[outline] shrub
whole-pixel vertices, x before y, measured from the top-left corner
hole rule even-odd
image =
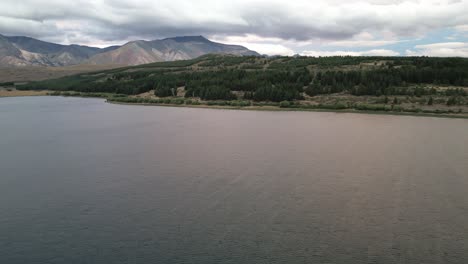
[[[248,101],[239,101],[239,106],[241,107],[245,107],[250,106],[250,102]]]
[[[392,109],[383,105],[377,104],[373,105],[367,104],[358,104],[354,107],[358,110],[369,111],[389,111]]]
[[[402,112],[403,111],[403,107],[396,105],[394,107],[393,105],[392,111],[398,112]]]
[[[427,104],[429,105],[433,105],[433,99],[432,95],[429,99]]]
[[[279,105],[281,109],[282,108],[287,108],[291,106],[291,103],[288,101],[281,101]]]
[[[180,105],[184,103],[184,100],[182,99],[172,99],[171,101],[171,105],[172,104]]]
[[[405,112],[409,112],[416,113],[422,112],[422,110],[418,108],[413,108],[409,109],[404,109]]]
[[[319,104],[317,107],[317,108],[322,109],[341,110],[349,108],[346,104],[341,103],[338,103],[334,104]],[[316,108],[315,106],[311,105],[309,105],[308,108]],[[362,110],[364,109],[359,109]]]
[[[452,96],[452,97],[449,98],[446,103],[447,106],[451,106],[457,104],[457,98]]]
[[[333,109],[341,110],[343,109],[347,109],[348,107],[346,104],[339,102],[337,103],[333,105],[332,104]]]

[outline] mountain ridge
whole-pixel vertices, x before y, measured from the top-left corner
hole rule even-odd
[[[4,36],[0,34],[0,66],[65,66],[86,64],[97,65],[137,65],[156,62],[180,60],[192,59],[204,55],[212,53],[219,54],[229,54],[241,56],[258,56],[259,54],[242,46],[225,44],[213,42],[202,36],[180,36],[155,40],[138,40],[132,41],[120,46],[112,46],[104,48],[100,48],[74,44],[68,45],[57,44],[23,36]]]
[[[258,56],[259,54],[244,47],[235,45],[230,45],[213,42],[201,36],[183,36],[181,37],[167,38],[159,40],[150,40],[152,41],[141,40],[133,41],[125,44],[118,49],[99,54],[87,61],[89,64],[116,64],[137,65],[147,63],[167,61],[184,60],[192,59],[207,54],[229,54],[243,56]]]

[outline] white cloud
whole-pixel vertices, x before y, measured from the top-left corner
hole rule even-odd
[[[363,52],[362,51],[362,56],[399,56],[400,54],[401,53],[392,50],[384,49],[375,49]]]
[[[334,56],[397,56],[401,55],[397,52],[392,50],[382,49],[372,49],[374,50],[362,51],[318,51],[320,50],[312,51],[305,51],[301,53],[301,55],[306,56],[316,57],[323,56],[321,57]]]
[[[251,34],[247,34],[243,36],[215,36],[209,39],[213,41],[229,44],[241,45],[256,51],[261,54],[272,55],[277,55],[290,56],[295,54],[294,50],[288,47],[288,45],[297,45],[297,43],[272,37],[266,38]]]
[[[460,42],[448,42],[444,43],[436,43],[423,45],[419,45],[415,46],[414,50],[407,50],[405,55],[412,56],[423,56],[446,57],[468,57],[468,43]]]
[[[468,25],[459,25],[454,28],[458,31],[467,32],[468,32]]]
[[[373,33],[367,32],[362,32],[347,40],[332,41],[327,43],[327,45],[335,46],[340,47],[376,47],[388,45],[395,44],[401,41],[396,38],[391,34],[387,32],[382,35],[386,35],[381,39],[376,39]]]
[[[448,42],[444,43],[437,43],[421,45],[416,45],[415,48],[418,49],[439,49],[443,48],[456,49],[467,47],[467,43],[461,42]]]
[[[333,46],[342,47],[375,47],[388,45],[395,44],[402,41],[393,40],[395,41],[378,40],[364,41],[366,40],[360,41],[354,40],[350,40],[348,41],[334,41],[329,43],[329,45]]]
[[[261,54],[272,55],[278,55],[289,56],[294,55],[295,52],[291,49],[279,44],[273,44],[253,43],[233,43],[235,44],[244,46],[252,50],[254,50]]]

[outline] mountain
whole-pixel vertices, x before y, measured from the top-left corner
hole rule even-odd
[[[136,65],[155,62],[191,59],[210,53],[223,54],[229,54],[242,56],[251,55],[258,56],[259,54],[244,47],[235,45],[229,45],[213,42],[201,36],[191,36],[168,38],[160,40],[147,41],[141,40],[130,42],[122,46],[113,46],[106,48],[100,48],[77,45],[62,45],[43,41],[32,38],[19,36],[11,37],[0,35],[0,66],[65,66],[83,64],[104,65],[102,64],[111,65],[119,64],[126,65]]]
[[[0,65],[13,65],[18,64],[19,66],[20,62],[19,57],[21,57],[21,51],[12,44],[8,39],[1,35],[0,36]]]
[[[229,45],[213,42],[201,36],[186,36],[184,37],[167,38],[162,40],[146,41],[142,40],[130,42],[117,49],[95,55],[86,62],[92,64],[117,64],[136,65],[156,62],[182,60],[192,59],[204,55],[212,53],[215,54],[229,54],[243,56],[258,56],[259,54],[244,47],[235,45]]]
[[[0,35],[0,65],[5,66],[28,66],[32,65],[49,66],[66,66],[79,64],[97,54],[118,48],[116,46],[105,49],[76,45],[62,45],[43,41],[28,37],[18,36],[9,37]]]

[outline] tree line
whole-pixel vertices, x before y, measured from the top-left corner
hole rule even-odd
[[[211,55],[195,60],[182,62],[160,63],[137,66],[136,70],[128,71],[129,67],[119,70],[112,70],[98,74],[84,74],[31,83],[18,87],[18,89],[43,89],[61,91],[71,91],[95,93],[111,93],[131,95],[138,94],[154,90],[157,97],[177,96],[177,87],[185,87],[185,97],[199,97],[204,100],[233,100],[238,97],[235,92],[241,92],[243,99],[258,101],[269,101],[278,102],[302,99],[304,93],[310,96],[346,92],[357,96],[368,95],[408,95],[412,96],[433,95],[441,92],[435,89],[423,88],[427,85],[468,86],[468,60],[459,58],[402,57],[396,58],[342,57],[313,58],[301,57],[297,58],[289,57],[270,58],[234,57],[221,57]],[[443,94],[449,96],[466,96],[465,90],[458,88],[445,89]],[[372,67],[361,67],[355,66],[350,69],[329,66],[338,65],[355,65],[361,63],[372,63],[376,64]],[[190,67],[197,63],[201,70],[194,70]],[[311,65],[319,65],[320,67],[307,67]],[[249,67],[258,64],[262,67]],[[384,63],[378,62],[387,59]]]

